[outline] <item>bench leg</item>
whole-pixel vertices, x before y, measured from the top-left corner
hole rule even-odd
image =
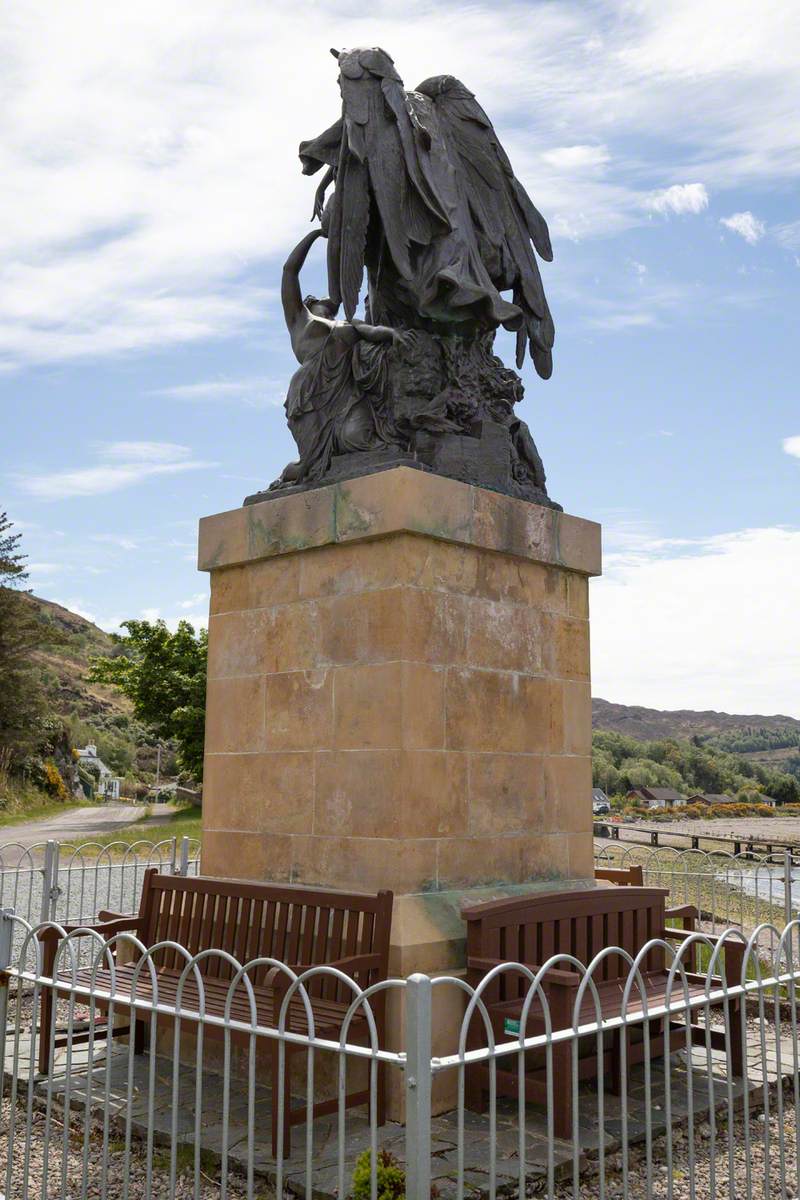
[[[50,1044],[54,1018],[54,996],[51,988],[42,988],[40,1007],[40,1021],[38,1067],[40,1074],[48,1074],[50,1067]]]
[[[290,1080],[291,1048],[287,1043],[285,1049],[283,1089],[279,1089],[279,1045],[277,1041],[273,1042],[272,1058],[272,1153],[274,1158],[278,1158],[278,1127],[279,1105],[283,1105],[283,1155],[285,1161],[291,1154],[291,1099]]]
[[[742,1077],[745,1073],[744,1053],[742,1044],[745,1022],[745,1016],[744,1007],[741,1000],[736,1000],[730,1006],[730,1028],[732,1073],[736,1077]]]
[[[140,1055],[144,1054],[145,1048],[145,1032],[146,1028],[145,1023],[141,1020],[137,1020],[135,1016],[135,1011],[132,1007],[131,1012],[131,1025],[130,1034],[133,1038],[135,1055]],[[155,1020],[155,1013],[151,1019]],[[109,1035],[109,1042],[112,1040]]]
[[[53,988],[43,987],[41,992],[40,1013],[40,1037],[38,1063],[40,1073],[47,1074],[50,1068],[50,1044],[55,1018],[55,1010],[56,994]],[[53,931],[47,931],[42,939],[42,972],[45,977],[53,978],[58,943]]]
[[[570,1141],[572,1137],[572,1111],[573,1091],[572,1068],[572,1048],[570,1043],[563,1043],[553,1047],[552,1056],[553,1080],[553,1119],[554,1137]]]
[[[387,1082],[386,1063],[379,1063],[377,1069],[377,1076],[376,1085],[377,1089],[376,1120],[377,1127],[380,1128],[384,1126],[386,1122],[386,1096]]]

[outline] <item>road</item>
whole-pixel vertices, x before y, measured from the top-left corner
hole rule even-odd
[[[27,847],[51,840],[75,842],[87,841],[96,835],[105,835],[135,823],[145,826],[158,823],[171,815],[174,810],[171,805],[152,806],[152,816],[145,818],[143,806],[111,804],[104,806],[93,806],[70,809],[62,814],[51,815],[42,820],[0,827],[0,846],[12,843]]]

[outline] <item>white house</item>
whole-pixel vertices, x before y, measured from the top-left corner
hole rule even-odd
[[[97,777],[98,781],[98,792],[108,800],[118,800],[120,796],[120,778],[114,775],[110,768],[98,757],[96,745],[88,744],[84,749],[77,749],[78,763]]]

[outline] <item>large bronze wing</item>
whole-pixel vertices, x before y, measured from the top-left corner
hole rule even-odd
[[[515,176],[509,160],[487,115],[464,84],[452,76],[445,75],[424,80],[416,90],[429,98],[433,103],[441,137],[445,140],[458,186],[464,190],[483,261],[497,291],[511,290],[514,302],[524,313],[524,324],[517,331],[517,365],[522,366],[527,341],[538,375],[547,379],[552,372],[552,350],[554,339],[554,326],[545,295],[534,249],[547,261],[552,261],[552,248],[546,223]]]
[[[332,299],[341,300],[348,320],[355,314],[361,287],[373,201],[379,213],[381,232],[399,274],[410,281],[414,276],[413,245],[428,246],[437,231],[449,228],[445,209],[420,159],[424,152],[401,79],[388,55],[378,48],[343,51],[339,56],[343,111],[341,144],[336,159],[336,186],[331,206],[328,240],[328,275]]]

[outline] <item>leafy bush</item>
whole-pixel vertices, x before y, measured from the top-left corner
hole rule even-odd
[[[743,759],[707,743],[666,739],[643,742],[614,732],[600,730],[593,734],[593,786],[600,787],[610,795],[623,795],[633,788],[643,786],[668,786],[685,794],[702,793],[726,793],[740,798],[747,794],[756,804],[758,793],[765,793],[782,802],[800,804],[800,779],[789,773]]]
[[[405,1172],[393,1154],[386,1150],[379,1150],[377,1154],[376,1168],[377,1178],[377,1200],[405,1200]],[[367,1149],[357,1159],[353,1177],[353,1200],[371,1200],[371,1153]]]
[[[48,760],[43,764],[44,788],[47,793],[55,799],[65,803],[69,803],[71,799],[69,791],[58,768],[53,760]]]

